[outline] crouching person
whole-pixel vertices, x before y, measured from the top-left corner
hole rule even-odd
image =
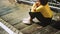
[[[51,22],[53,15],[53,13],[48,4],[48,0],[36,0],[38,1],[34,3],[32,7],[31,12],[29,12],[30,18],[29,17],[29,22],[27,23],[24,24],[32,24],[34,18],[36,17],[42,24],[42,25],[49,24]]]

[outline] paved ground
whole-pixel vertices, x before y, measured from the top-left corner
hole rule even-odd
[[[54,34],[58,33],[59,34],[60,33],[59,30],[58,30],[54,28],[49,25],[45,27],[39,26],[41,25],[35,24],[35,23],[31,25],[27,25],[23,23],[22,24],[22,19],[25,18],[29,17],[28,11],[29,13],[31,6],[30,6],[26,4],[22,4],[24,3],[19,4],[15,3],[17,4],[12,4],[9,2],[7,1],[9,0],[0,0],[0,18],[2,18],[2,19],[10,24],[25,34]],[[59,16],[60,14],[60,13],[58,14]]]

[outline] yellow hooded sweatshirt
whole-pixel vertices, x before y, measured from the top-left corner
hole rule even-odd
[[[40,12],[45,18],[52,18],[53,14],[53,12],[50,8],[48,4],[48,2],[45,6],[41,5],[35,9],[37,10],[35,11],[33,9],[35,5],[36,4],[33,4],[31,12]]]

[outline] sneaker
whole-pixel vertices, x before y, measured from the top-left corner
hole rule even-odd
[[[24,18],[22,22],[25,24],[31,25],[30,24],[34,23],[32,20],[31,22],[29,18]]]

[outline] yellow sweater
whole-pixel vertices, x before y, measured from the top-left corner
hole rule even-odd
[[[46,18],[52,18],[53,14],[53,13],[48,4],[44,6],[41,5],[35,9],[37,10],[35,11],[32,9],[31,13],[32,12],[41,12],[42,15]],[[33,6],[34,6],[34,5],[33,4]]]

